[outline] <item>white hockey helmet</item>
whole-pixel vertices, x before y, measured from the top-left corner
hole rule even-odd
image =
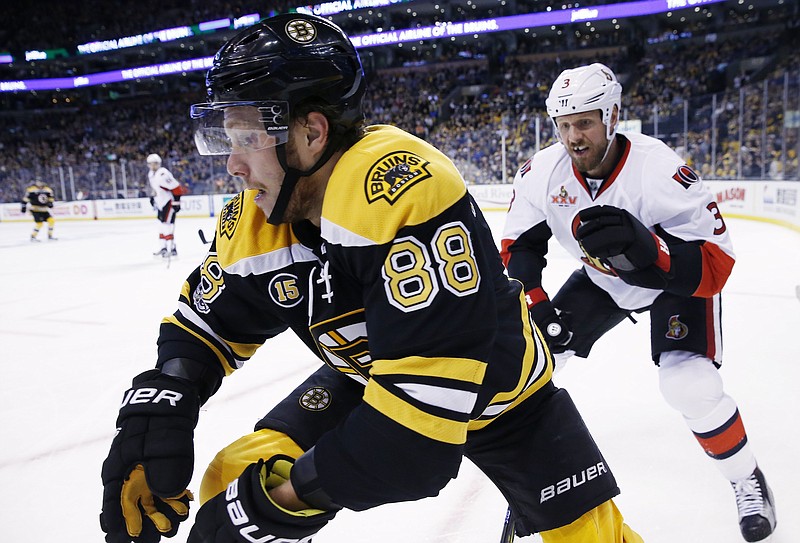
[[[565,70],[557,77],[552,86],[546,102],[547,111],[554,125],[556,117],[596,110],[600,110],[602,115],[602,121],[606,128],[607,139],[611,140],[617,128],[611,126],[611,117],[615,105],[620,111],[622,87],[612,70],[603,64],[599,63],[592,64]],[[559,134],[556,125],[556,134]]]
[[[149,164],[154,163],[159,164],[163,163],[161,157],[157,154],[154,153],[147,156],[146,162]]]

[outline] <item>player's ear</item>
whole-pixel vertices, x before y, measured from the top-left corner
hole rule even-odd
[[[619,109],[616,103],[613,107],[611,116],[610,121],[610,123],[612,127],[616,127],[618,125],[619,117]]]
[[[305,142],[314,155],[321,155],[327,145],[329,138],[329,130],[330,126],[327,118],[320,112],[313,111],[308,113],[304,125],[305,132],[304,136]]]

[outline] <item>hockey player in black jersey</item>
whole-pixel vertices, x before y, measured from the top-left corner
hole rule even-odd
[[[25,214],[29,207],[34,220],[35,224],[30,237],[31,242],[39,242],[38,235],[45,221],[48,226],[48,240],[56,240],[54,233],[55,221],[50,212],[54,205],[54,194],[52,189],[41,179],[36,179],[26,190],[21,202],[21,212]]]
[[[553,361],[539,332],[531,325],[520,284],[507,278],[489,228],[451,161],[430,145],[392,126],[363,126],[364,75],[355,49],[341,30],[323,18],[289,13],[260,22],[232,38],[217,54],[207,77],[208,102],[192,106],[197,147],[202,154],[228,155],[228,172],[243,179],[247,189],[229,202],[221,214],[208,255],[182,287],[177,311],[162,322],[156,367],[135,377],[119,411],[118,431],[102,470],[104,492],[101,522],[108,543],[152,543],[175,534],[188,513],[193,462],[193,434],[201,405],[270,338],[291,328],[325,363],[263,417],[253,432],[222,449],[207,468],[199,487],[199,507],[188,543],[306,542],[343,508],[359,511],[383,504],[435,496],[457,473],[463,456],[473,461],[501,491],[513,509],[517,535],[539,532],[547,543],[639,543],[643,540],[625,524],[612,499],[619,492],[613,476],[566,391],[551,383]]]

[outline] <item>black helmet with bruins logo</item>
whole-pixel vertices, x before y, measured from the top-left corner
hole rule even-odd
[[[362,101],[365,90],[365,80],[360,59],[352,43],[339,27],[326,19],[313,15],[295,13],[280,15],[264,20],[234,36],[217,53],[206,79],[209,102],[223,102],[277,100],[288,102],[290,108],[306,99],[315,98],[340,109],[342,114],[339,122],[346,127],[354,126],[363,121]]]
[[[273,224],[280,224],[295,186],[301,177],[310,176],[326,163],[337,149],[347,144],[348,133],[357,137],[364,120],[362,105],[366,84],[359,56],[350,40],[338,26],[323,18],[306,14],[283,14],[262,21],[242,31],[227,42],[217,53],[206,78],[208,103],[191,105],[190,114],[195,125],[194,140],[201,155],[228,155],[240,152],[255,152],[274,147],[285,175],[274,209],[267,220]],[[326,106],[336,112],[334,118],[327,118],[331,123],[331,136],[326,149],[311,168],[302,171],[287,165],[286,150],[292,113],[301,114],[296,106],[308,102],[309,107]],[[237,109],[257,110],[262,129],[256,130],[251,126],[226,125],[226,113]]]

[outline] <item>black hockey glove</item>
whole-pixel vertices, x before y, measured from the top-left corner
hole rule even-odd
[[[576,237],[585,251],[590,255],[608,263],[615,271],[630,272],[643,270],[656,263],[664,271],[669,271],[669,250],[665,242],[653,234],[637,219],[625,210],[610,206],[595,206],[579,212],[580,223],[576,232]]]
[[[529,309],[530,315],[542,333],[552,354],[560,354],[570,349],[569,344],[573,335],[566,323],[563,321],[550,300],[546,300],[538,303]]]
[[[279,541],[283,543],[305,543],[334,517],[337,511],[327,511],[316,509],[309,509],[293,512],[276,505],[266,492],[287,481],[294,461],[290,456],[276,455],[266,461],[262,460],[247,467],[239,478],[230,483],[225,491],[220,493],[202,506],[197,513],[194,525],[186,543],[251,543],[255,541]]]
[[[103,501],[100,523],[107,543],[157,543],[162,535],[172,538],[177,532],[179,524],[188,517],[189,503],[193,498],[187,487],[192,476],[194,459],[193,432],[197,422],[200,402],[197,390],[187,382],[163,375],[159,370],[149,370],[134,378],[132,388],[126,391],[117,420],[117,433],[113,440],[109,454],[103,464],[101,477],[104,486]]]
[[[172,205],[172,207],[175,214],[181,210],[181,204],[179,199],[173,200]]]
[[[54,204],[53,202],[48,202],[47,205],[48,208],[53,208]]]
[[[158,209],[155,203],[155,199],[153,195],[149,198],[149,202],[151,206],[154,210],[158,210]]]
[[[27,209],[27,205],[24,203],[22,203],[21,206],[21,213],[26,213]]]

